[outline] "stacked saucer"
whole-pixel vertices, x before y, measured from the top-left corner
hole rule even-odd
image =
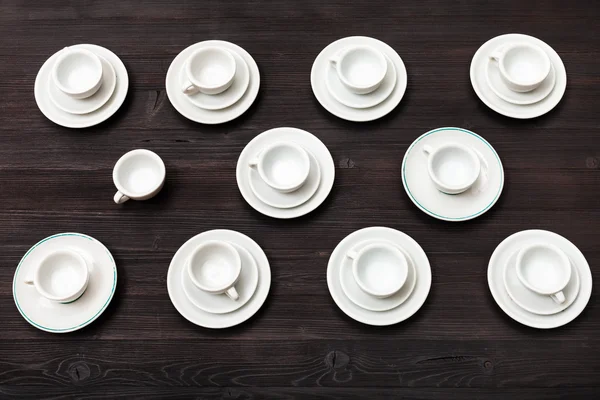
[[[23,317],[32,325],[39,329],[54,333],[67,333],[83,328],[98,318],[107,307],[115,293],[117,278],[117,269],[112,255],[104,245],[92,237],[77,233],[62,233],[45,238],[28,250],[19,263],[13,279],[13,295],[16,306]]]
[[[92,126],[104,121],[115,113],[124,101],[128,88],[128,76],[125,67],[121,61],[114,53],[100,46],[85,44],[81,44],[67,47],[56,53],[47,60],[41,68],[36,78],[34,91],[37,104],[44,115],[49,119],[59,125],[72,128],[82,128]]]
[[[428,259],[421,247],[409,236],[396,230],[384,227],[370,227],[354,232],[341,241],[332,253],[328,264],[327,281],[330,293],[337,305],[350,317],[360,322],[371,325],[389,325],[401,322],[414,314],[425,302],[431,286],[431,271]]]
[[[260,76],[257,64],[251,56],[242,48],[232,43],[224,41],[212,40],[197,43],[190,46],[177,55],[169,67],[166,78],[166,87],[168,98],[176,109],[185,117],[196,122],[207,124],[219,124],[235,119],[246,111],[252,104],[256,98],[260,84]]]
[[[571,321],[581,313],[590,299],[592,286],[591,270],[584,256],[574,244],[558,234],[541,230],[529,230],[516,233],[508,237],[497,247],[492,256],[488,268],[488,283],[493,297],[502,310],[518,322],[532,327],[546,329],[561,326]]]
[[[313,91],[320,104],[330,112],[340,118],[352,121],[368,121],[377,119],[389,113],[398,105],[404,94],[407,84],[407,76],[404,64],[399,55],[388,45],[378,40],[368,37],[345,37],[332,43],[322,50],[313,63],[311,74],[311,83]]]
[[[283,127],[271,129],[260,134],[248,143],[240,155],[237,165],[236,174],[238,186],[243,197],[252,207],[263,214],[276,218],[288,219],[305,215],[316,208],[325,200],[332,188],[335,175],[335,169],[332,157],[327,148],[319,139],[310,133],[299,129]]]
[[[270,266],[265,254],[258,244],[248,237],[238,232],[227,230],[212,230],[200,234],[188,240],[175,254],[170,265],[167,278],[167,284],[169,295],[173,304],[180,314],[194,324],[209,328],[226,328],[242,323],[255,314],[265,301],[269,291],[271,280]]]
[[[470,74],[473,87],[477,95],[487,106],[501,114],[511,117],[524,119],[537,117],[546,113],[556,106],[563,96],[566,86],[566,73],[565,68],[559,56],[549,45],[538,39],[527,35],[517,34],[508,34],[493,38],[479,48],[472,60]]]

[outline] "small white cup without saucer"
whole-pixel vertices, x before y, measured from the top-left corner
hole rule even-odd
[[[352,46],[343,49],[329,60],[336,70],[340,80],[347,89],[354,93],[361,94],[367,94],[373,92],[378,88],[385,77],[387,72],[387,62],[384,54],[369,46]]]
[[[479,157],[472,148],[458,143],[449,143],[436,148],[426,145],[422,149],[428,156],[428,172],[431,179],[438,190],[447,194],[458,194],[467,190],[475,183],[479,176],[481,171],[481,162]]]
[[[130,199],[137,200],[145,200],[154,196],[160,191],[164,184],[166,172],[164,163],[160,157],[155,153],[151,151],[143,149],[137,149],[129,152],[122,156],[117,162],[113,170],[113,181],[118,190],[114,197],[115,203],[121,204]]]
[[[398,292],[406,282],[408,275],[408,262],[404,253],[394,246],[381,242],[371,244],[364,247],[358,251],[350,250],[346,256],[352,259],[352,269],[355,281],[362,290],[368,294],[378,298],[386,298],[391,296]]]
[[[537,88],[548,76],[551,70],[551,63],[550,59],[543,49],[536,45],[523,43],[516,43],[507,45],[501,47],[491,54],[490,58],[498,63],[501,76],[505,84],[512,90],[516,92],[528,92]]]
[[[200,289],[211,294],[225,294],[235,301],[239,299],[239,295],[234,286],[237,282],[241,273],[241,259],[239,254],[233,245],[224,241],[212,240],[203,243],[196,248],[189,257],[186,267],[189,276],[193,284]]]
[[[300,188],[306,181],[310,172],[310,159],[308,154],[304,148],[297,144],[292,142],[277,142],[262,150],[257,156],[249,162],[250,167],[256,168],[260,176],[264,181],[268,185],[275,190],[284,193],[290,193]]]
[[[218,94],[225,91],[232,85],[236,72],[236,62],[234,56],[227,50],[223,48],[214,46],[199,49],[193,52],[187,60],[184,69],[188,80],[183,84],[182,89],[183,93],[190,95],[200,92],[210,95]]]
[[[540,243],[536,243],[521,248],[517,255],[516,264],[517,275],[522,284],[530,290],[541,295],[549,296],[558,304],[565,302],[565,296],[563,290],[567,285],[571,278],[571,264],[567,255],[559,248],[553,245]]]
[[[36,290],[43,296],[49,300],[61,303],[70,303],[81,297],[87,288],[89,281],[89,272],[88,265],[84,257],[75,251],[67,249],[62,249],[51,252],[40,261],[32,275],[25,280],[25,283],[35,286]]]
[[[102,84],[103,69],[101,60],[97,55],[90,51],[82,48],[74,48],[67,47],[61,51],[54,65],[51,74],[55,85],[64,93],[76,99],[83,99],[91,96],[96,93]]]

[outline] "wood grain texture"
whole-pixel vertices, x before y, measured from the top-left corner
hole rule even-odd
[[[51,399],[304,399],[591,399],[600,396],[600,312],[596,287],[585,312],[566,327],[542,332],[515,323],[500,310],[490,295],[486,278],[487,264],[495,247],[507,236],[523,229],[548,229],[567,237],[583,251],[596,278],[600,272],[600,199],[600,119],[596,108],[600,90],[600,8],[592,1],[502,2],[424,0],[418,2],[281,0],[271,1],[65,1],[0,0],[0,283],[0,398]],[[11,284],[16,265],[27,249],[44,237],[63,231],[85,232],[106,244],[117,261],[119,280],[116,296],[104,314],[89,327],[69,335],[54,335],[38,331],[21,318],[12,299]],[[409,234],[422,245],[432,264],[433,283],[429,299],[417,314],[402,324],[385,328],[365,327],[344,315],[330,297],[326,283],[327,261],[336,244],[353,230],[375,225],[389,226]],[[167,265],[178,248],[193,235],[215,228],[235,229],[253,238],[264,248],[272,268],[272,290],[263,308],[248,322],[224,331],[203,330],[182,318],[170,303],[166,288]],[[493,209],[477,220],[456,224],[433,220],[413,206],[401,186],[401,160],[410,143],[425,131],[442,126],[459,126],[479,133],[496,148],[504,164],[506,179],[503,195]],[[313,132],[330,148],[336,167],[336,182],[330,197],[315,212],[294,221],[279,221],[260,215],[244,202],[235,183],[235,165],[244,146],[260,132],[278,126],[293,126]],[[323,109],[312,95],[309,77],[313,59],[328,43],[348,35],[370,35],[395,47],[408,68],[408,89],[395,111],[377,121],[359,124],[340,120]],[[513,120],[494,113],[478,100],[470,85],[469,64],[478,47],[493,36],[512,32],[528,33],[548,42],[561,56],[568,74],[568,88],[562,101],[550,114],[531,120]],[[123,107],[110,120],[90,129],[72,130],[54,125],[37,110],[32,84],[42,63],[58,49],[73,43],[94,43],[110,48],[126,63],[131,87]],[[230,40],[251,52],[261,70],[261,89],[256,103],[240,118],[219,126],[198,125],[179,115],[168,101],[163,81],[172,59],[189,44],[208,39]],[[113,204],[112,167],[121,154],[136,147],[155,150],[167,164],[167,185],[155,199],[118,206]]]

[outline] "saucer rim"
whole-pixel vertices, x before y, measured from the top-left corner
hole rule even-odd
[[[460,222],[470,220],[478,217],[482,215],[494,206],[500,197],[503,190],[505,177],[503,165],[498,154],[494,148],[487,140],[478,134],[467,129],[455,127],[441,127],[426,132],[413,141],[405,153],[403,160],[401,169],[402,173],[402,180],[405,191],[411,200],[420,210],[433,217],[442,220],[452,222]],[[407,158],[410,152],[419,141],[430,135],[442,131],[459,131],[470,135],[482,141],[493,152],[500,167],[500,177],[501,181],[495,197],[486,207],[476,213],[463,217],[447,217],[433,212],[420,204],[416,198],[414,197],[407,184],[406,177],[406,168]]]
[[[21,259],[15,271],[12,288],[14,300],[18,310],[25,320],[33,326],[41,330],[52,333],[69,333],[81,329],[95,321],[106,309],[110,303],[116,290],[117,278],[117,271],[116,264],[112,255],[105,245],[96,239],[88,235],[72,232],[66,232],[64,233],[54,234],[39,241],[29,249]],[[70,236],[81,237],[90,240],[103,248],[112,262],[113,272],[113,286],[110,294],[108,298],[101,308],[88,320],[80,324],[73,327],[61,329],[49,328],[41,325],[35,322],[27,316],[21,308],[16,295],[16,289],[18,273],[23,263],[31,252],[43,243],[59,237],[68,237]]]

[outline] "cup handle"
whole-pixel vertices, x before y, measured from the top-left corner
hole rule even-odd
[[[561,291],[550,296],[557,304],[561,304],[565,302],[566,299],[563,292]]]
[[[490,59],[496,61],[497,63],[501,59],[504,54],[505,53],[501,50],[496,50],[490,55]]]
[[[200,89],[194,85],[191,81],[187,80],[186,81],[182,87],[182,92],[187,95],[192,95],[197,93]]]
[[[337,66],[341,58],[341,54],[339,53],[338,53],[331,57],[329,61],[330,61],[331,65],[335,68],[337,68]]]
[[[431,146],[427,145],[424,145],[423,147],[423,151],[427,154],[429,155],[434,152],[434,150]]]
[[[239,299],[239,295],[235,287],[232,287],[225,292],[228,297],[235,301],[236,301]]]
[[[358,252],[354,250],[351,250],[346,253],[347,258],[356,259],[358,255]]]
[[[25,278],[24,283],[28,285],[34,285],[34,282],[33,277],[29,276],[30,277]]]
[[[130,198],[119,191],[118,190],[114,196],[114,202],[117,204],[121,204],[129,200]]]
[[[258,157],[254,158],[249,161],[249,166],[252,168],[256,168],[258,164]]]

